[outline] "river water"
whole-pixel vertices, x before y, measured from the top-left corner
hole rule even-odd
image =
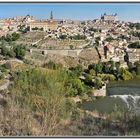
[[[106,97],[102,97],[94,101],[90,101],[84,102],[78,106],[84,110],[93,111],[95,111],[95,110],[101,113],[111,113],[117,105],[117,108],[118,106],[120,110],[131,110],[140,114],[140,79],[135,79],[127,81],[122,81],[110,83],[107,87],[107,95]]]

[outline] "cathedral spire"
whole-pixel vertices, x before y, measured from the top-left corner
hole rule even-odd
[[[51,21],[53,18],[53,12],[51,10],[50,17]]]

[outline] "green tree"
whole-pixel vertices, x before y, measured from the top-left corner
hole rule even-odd
[[[74,49],[74,46],[72,45],[68,46],[71,48],[69,49]]]
[[[110,71],[110,67],[105,63],[103,66],[103,72],[105,73],[109,73]]]
[[[60,35],[59,38],[63,40],[67,38],[67,35]]]
[[[19,34],[15,32],[13,33],[12,34],[12,41],[15,41],[19,39],[20,38],[20,34]]]
[[[116,62],[115,65],[117,71],[119,71],[120,67],[120,62]]]
[[[76,77],[82,76],[81,75],[83,71],[83,69],[82,65],[79,64],[75,67],[70,68],[70,69],[74,74]]]
[[[95,70],[97,76],[98,73],[102,73],[103,68],[103,64],[101,63],[97,63],[99,64],[92,64],[88,66],[88,69],[91,70],[91,69]]]
[[[129,80],[133,78],[132,72],[131,74],[128,70],[125,69],[122,69],[121,76],[123,80]]]
[[[94,81],[94,85],[95,89],[99,89],[102,88],[102,82],[100,78],[96,78]]]
[[[128,69],[131,73],[133,69],[133,65],[132,62],[128,62],[127,64],[128,68]]]
[[[79,35],[72,36],[69,38],[76,40],[85,40],[86,38],[86,36],[84,35],[77,34]]]
[[[6,56],[8,54],[9,50],[7,47],[2,46],[1,50],[1,54],[4,56]]]
[[[35,31],[40,29],[37,27],[34,28],[32,28],[32,30],[36,30]]]
[[[50,69],[55,69],[53,70],[57,69],[57,67],[56,63],[52,62],[54,61],[50,61],[42,66],[46,67]]]
[[[93,82],[92,79],[93,79],[91,75],[86,75],[85,84],[87,84],[89,86],[93,86]]]
[[[128,48],[140,48],[140,43],[139,42],[135,42],[130,44],[129,43]]]
[[[5,38],[4,39],[5,41],[10,42],[12,41],[12,39],[11,35],[7,34]]]
[[[111,62],[110,69],[110,73],[113,74],[115,69],[115,64],[112,60]]]
[[[84,91],[84,87],[83,84],[80,79],[70,79],[70,81],[69,79],[66,85],[67,85],[67,90],[68,88],[67,93],[66,95],[68,96],[72,96],[83,95]]]
[[[13,48],[16,58],[23,60],[26,53],[26,51],[25,46],[19,45],[14,46]]]
[[[96,68],[98,73],[102,73],[103,68],[103,64],[102,63],[98,63]]]
[[[96,67],[96,64],[94,62],[92,65],[91,63],[88,67],[89,70],[93,69],[94,71]]]
[[[137,64],[136,67],[136,74],[139,75],[140,75],[140,64]]]
[[[111,37],[106,38],[106,41],[111,42],[115,39],[114,38],[110,36]]]
[[[90,75],[95,76],[96,75],[96,71],[93,69],[92,68],[89,72]]]
[[[95,40],[96,45],[98,46],[99,45],[100,37],[96,37]]]

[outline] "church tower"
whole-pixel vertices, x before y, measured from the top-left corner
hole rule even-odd
[[[50,19],[53,20],[53,12],[51,11],[50,15]]]

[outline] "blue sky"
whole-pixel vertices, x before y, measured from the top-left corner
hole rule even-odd
[[[14,4],[0,4],[0,18],[19,16],[24,16],[28,14],[35,16],[37,18],[41,19],[45,19],[49,18],[50,12],[51,11],[53,11],[54,18],[57,19],[75,19],[82,20],[95,19],[100,17],[102,13],[112,14],[117,13],[120,20],[136,22],[140,22],[140,4],[136,4],[128,3],[130,4],[124,3],[126,4],[120,3],[112,4],[106,3],[102,4],[104,3],[96,4],[98,3],[87,3],[67,4],[60,3],[50,4],[28,4],[16,4],[12,3]]]

